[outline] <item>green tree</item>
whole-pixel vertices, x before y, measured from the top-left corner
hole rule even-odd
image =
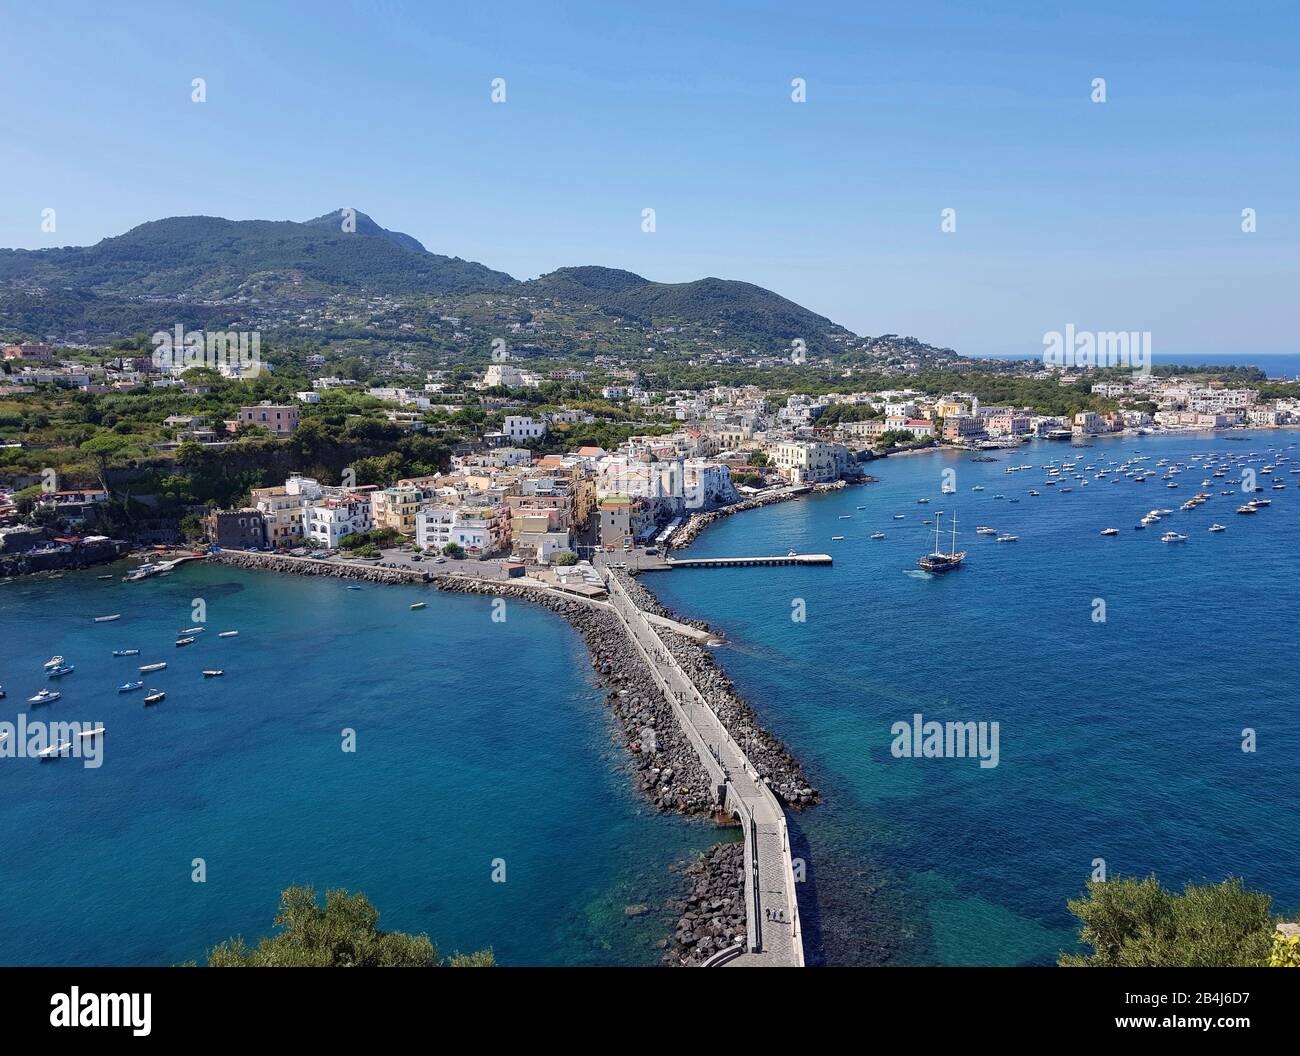
[[[459,559],[465,557],[465,549],[458,544],[453,542],[448,542],[442,549],[443,556]]]
[[[36,484],[21,489],[14,494],[13,499],[20,515],[25,516],[30,514],[36,502],[43,495],[44,491],[40,484]]]
[[[239,936],[220,944],[206,955],[209,967],[432,967],[445,965],[429,936],[380,931],[376,926],[379,913],[363,894],[336,890],[327,891],[323,908],[318,902],[313,887],[290,887],[281,894],[279,911],[273,923],[282,930],[251,948]],[[490,949],[469,955],[455,955],[449,963],[453,966],[493,966],[495,962]]]
[[[569,566],[576,565],[578,561],[578,555],[571,551],[557,551],[551,555],[551,564],[555,566]]]
[[[80,453],[91,456],[100,485],[106,493],[109,489],[106,480],[107,470],[115,460],[121,458],[132,446],[130,439],[111,433],[103,433],[89,439],[80,445]]]
[[[1063,966],[1128,967],[1229,967],[1266,965],[1273,940],[1274,924],[1270,916],[1270,896],[1247,890],[1239,879],[1231,877],[1219,884],[1187,885],[1181,895],[1168,891],[1153,876],[1144,879],[1118,878],[1107,881],[1088,880],[1086,897],[1068,901],[1069,910],[1082,922],[1079,941],[1093,948],[1092,954],[1062,954],[1057,962]]]

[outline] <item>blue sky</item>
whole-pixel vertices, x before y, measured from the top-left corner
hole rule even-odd
[[[151,4],[0,3],[6,61],[0,64],[0,246],[84,245],[169,214],[302,220],[348,204],[418,238],[431,250],[476,260],[523,278],[575,263],[623,267],[665,282],[714,275],[762,284],[862,333],[906,333],[971,354],[1034,353],[1052,329],[1150,330],[1156,353],[1300,353],[1292,325],[1300,268],[1297,4],[1123,3],[1051,4],[697,3]],[[191,103],[191,78],[206,78],[207,103]],[[57,209],[57,233],[41,233],[41,209]],[[1092,78],[1106,78],[1107,102],[1090,102]],[[1241,209],[1257,210],[1258,232],[1241,232]],[[490,81],[505,78],[507,103],[490,102]],[[793,77],[807,80],[807,103],[791,102]],[[657,231],[642,233],[641,210],[656,209]],[[957,231],[940,232],[944,208],[956,209]]]

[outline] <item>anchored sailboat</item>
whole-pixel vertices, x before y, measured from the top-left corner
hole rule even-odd
[[[966,551],[956,551],[956,514],[953,515],[952,540],[952,547],[950,552],[942,552],[939,541],[940,522],[943,515],[941,510],[936,513],[935,524],[935,551],[921,557],[918,561],[918,568],[931,573],[938,573],[947,572],[959,566],[964,561]]]

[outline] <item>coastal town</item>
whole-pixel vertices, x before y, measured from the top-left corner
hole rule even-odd
[[[853,390],[850,380],[825,393],[782,393],[751,384],[653,390],[638,370],[607,363],[593,369],[535,370],[516,362],[491,362],[479,374],[427,371],[422,384],[412,384],[410,369],[390,368],[365,382],[330,374],[323,354],[306,357],[311,384],[286,399],[237,402],[239,388],[254,389],[246,364],[198,370],[182,361],[159,368],[156,358],[114,356],[93,367],[76,364],[65,350],[39,341],[5,345],[0,422],[0,565],[6,572],[70,567],[116,558],[132,546],[189,544],[376,562],[396,547],[411,561],[496,560],[510,576],[532,567],[563,570],[600,554],[641,552],[657,557],[693,534],[692,519],[742,503],[791,497],[818,486],[863,480],[872,459],[932,445],[988,451],[1038,438],[1061,440],[1110,434],[1283,427],[1300,421],[1300,395],[1261,398],[1261,387],[1210,377],[1120,377],[1045,367],[1018,375],[1083,397],[1098,408],[1052,415],[1032,406],[988,402],[967,391],[927,392],[910,386]],[[446,436],[442,463],[425,472],[366,478],[381,461],[357,459],[330,480],[302,465],[248,487],[235,502],[168,503],[126,486],[149,516],[106,518],[114,480],[127,482],[194,449],[220,459],[252,440],[288,446],[340,409],[344,423],[375,423],[389,436]],[[81,408],[107,396],[147,401],[160,392],[172,397],[167,406],[194,405],[155,420],[148,444],[121,417],[111,436],[119,442],[95,473],[32,472],[44,447],[28,402],[73,401]],[[227,390],[229,417],[203,413],[217,387]],[[584,443],[583,436],[606,426],[614,444]]]
[[[1293,338],[1296,57],[1300,10],[1133,12],[1125,5],[657,5],[632,17],[613,5],[143,5],[9,5],[7,178],[0,233],[0,827],[0,887],[26,896],[0,941],[8,1021],[43,1042],[52,1030],[189,1040],[207,1022],[340,1043],[419,1008],[430,979],[510,1001],[530,973],[306,972],[305,967],[547,968],[676,989],[698,969],[771,968],[786,997],[823,967],[872,969],[873,1003],[927,1033],[1078,1034],[1295,1032],[1283,967],[1300,967],[1300,812],[1296,812],[1298,595],[1284,588],[1300,519],[1300,355]],[[177,968],[292,967],[274,978]]]

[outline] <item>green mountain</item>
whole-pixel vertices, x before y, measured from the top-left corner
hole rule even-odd
[[[86,291],[99,296],[176,297],[211,300],[242,296],[291,298],[339,293],[417,293],[446,294],[499,289],[515,283],[512,277],[469,261],[430,253],[412,236],[385,230],[363,213],[356,213],[356,232],[344,232],[341,210],[306,222],[234,221],[213,217],[175,217],[144,224],[92,246],[32,251],[0,249],[0,283]]]
[[[590,266],[563,268],[523,284],[522,291],[531,296],[549,297],[562,302],[594,306],[606,313],[654,327],[709,327],[718,329],[720,340],[736,339],[762,345],[782,345],[801,337],[811,348],[821,345],[826,335],[849,333],[832,321],[762,287],[739,281],[710,278],[675,284],[653,282],[628,271]]]
[[[235,221],[206,216],[176,217],[146,223],[92,246],[37,250],[0,250],[0,332],[92,340],[154,330],[176,318],[191,326],[254,326],[283,337],[308,327],[322,339],[378,336],[390,340],[428,336],[442,316],[463,317],[470,327],[490,328],[508,306],[478,295],[504,295],[525,315],[540,304],[549,308],[549,332],[574,351],[593,330],[617,330],[631,324],[662,332],[670,330],[701,348],[719,347],[786,355],[795,339],[804,340],[811,355],[837,351],[850,333],[827,319],[757,285],[713,278],[677,284],[657,283],[630,272],[601,267],[569,267],[524,283],[478,263],[432,253],[410,235],[385,229],[364,213],[355,212],[355,230],[344,230],[344,209],[305,221]],[[375,306],[374,296],[394,297],[402,303]]]

